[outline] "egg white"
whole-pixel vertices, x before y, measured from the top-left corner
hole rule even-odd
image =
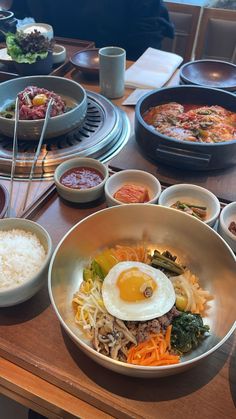
[[[117,264],[111,269],[106,277],[105,277],[102,288],[102,295],[105,307],[110,314],[122,320],[139,321],[144,321],[153,319],[161,316],[168,312],[173,307],[176,298],[174,288],[170,280],[163,272],[144,263],[127,261],[128,262],[121,262]],[[144,273],[150,276],[155,282],[157,286],[151,297],[141,301],[133,302],[127,302],[120,298],[120,291],[117,282],[119,275],[124,271],[133,267],[137,268]]]

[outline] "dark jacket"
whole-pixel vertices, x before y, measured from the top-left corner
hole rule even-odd
[[[37,21],[51,24],[53,26],[55,35],[58,36],[76,38],[90,40],[94,41],[97,47],[112,45],[120,46],[126,49],[128,59],[136,60],[149,46],[156,48],[161,48],[161,42],[164,37],[168,37],[173,38],[174,34],[173,26],[170,22],[167,10],[162,0],[68,0],[15,0],[13,6],[13,10],[18,17],[32,16]]]

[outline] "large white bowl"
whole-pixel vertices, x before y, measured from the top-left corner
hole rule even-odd
[[[50,263],[48,281],[50,298],[54,309],[62,326],[75,343],[92,359],[103,366],[117,372],[131,376],[148,377],[159,377],[179,373],[193,366],[219,348],[231,334],[235,328],[235,275],[236,261],[233,252],[220,236],[210,227],[193,217],[188,217],[180,211],[151,204],[130,204],[112,207],[93,214],[76,225],[66,234],[57,247]],[[72,299],[82,280],[82,270],[96,253],[100,250],[113,245],[126,242],[137,243],[144,240],[161,250],[169,249],[173,253],[200,278],[201,286],[214,295],[214,300],[209,303],[209,307],[204,322],[210,326],[210,336],[205,339],[198,348],[185,356],[180,364],[157,367],[147,367],[131,365],[110,359],[94,350],[85,340],[74,320],[74,314],[72,306]]]
[[[14,218],[6,218],[0,220],[0,230],[8,231],[14,229],[18,229],[35,234],[44,248],[45,249],[46,257],[39,271],[30,278],[19,284],[15,286],[7,288],[0,288],[0,307],[6,307],[15,305],[23,302],[27,300],[37,293],[44,284],[47,278],[47,273],[48,267],[52,252],[52,242],[50,237],[47,231],[41,226],[37,223],[26,219]]]
[[[45,139],[59,136],[68,132],[78,127],[84,120],[87,110],[87,96],[84,88],[75,81],[60,77],[52,76],[30,76],[13,79],[0,84],[0,111],[4,110],[7,106],[15,101],[18,93],[25,89],[28,86],[32,85],[52,91],[70,99],[75,105],[71,110],[63,114],[50,118],[45,135]],[[17,137],[22,140],[39,140],[44,120],[20,120],[18,124]],[[15,120],[0,116],[0,133],[13,138]]]
[[[177,184],[169,187],[164,190],[161,194],[159,198],[159,204],[165,206],[169,207],[178,201],[204,206],[207,208],[207,214],[206,219],[203,221],[210,226],[213,227],[220,213],[220,203],[217,197],[211,192],[205,188],[192,184]]]

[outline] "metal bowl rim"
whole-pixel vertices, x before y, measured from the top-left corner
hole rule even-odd
[[[169,370],[176,370],[188,365],[194,364],[217,350],[229,338],[236,328],[236,320],[232,325],[226,335],[214,346],[204,353],[190,360],[181,362],[178,364],[163,366],[150,367],[145,366],[131,365],[120,361],[114,360],[98,352],[93,348],[72,332],[72,331],[63,320],[59,312],[55,303],[51,286],[51,274],[55,258],[60,247],[64,241],[70,234],[75,229],[84,222],[99,213],[103,213],[111,211],[116,211],[122,208],[122,211],[126,206],[131,208],[139,206],[143,208],[143,204],[125,204],[123,205],[106,208],[89,215],[77,223],[65,234],[56,247],[51,258],[48,271],[48,290],[51,303],[60,322],[63,327],[72,339],[75,342],[87,352],[105,362],[106,363],[123,367],[128,370],[131,369],[142,372],[145,371],[150,371],[155,372]],[[199,223],[205,227],[202,227],[208,229],[223,242],[236,263],[236,256],[225,240],[215,231],[211,227],[199,220],[193,219],[193,223]],[[173,211],[178,212],[180,217],[186,217],[187,215],[176,209],[164,207],[160,206],[169,212]],[[151,207],[158,206],[153,204],[144,204]]]

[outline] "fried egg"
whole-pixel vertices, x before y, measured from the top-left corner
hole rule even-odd
[[[159,317],[165,314],[173,307],[176,298],[174,289],[172,283],[163,272],[146,264],[139,262],[125,261],[127,262],[121,262],[113,266],[104,280],[102,288],[102,295],[104,304],[108,312],[112,315],[122,320],[140,321],[144,321]]]

